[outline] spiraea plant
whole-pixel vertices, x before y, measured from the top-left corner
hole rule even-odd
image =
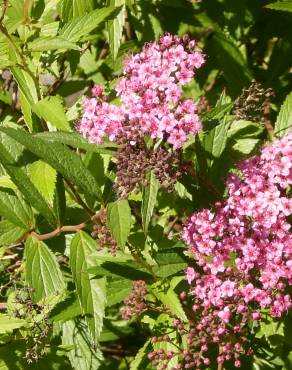
[[[186,1],[4,0],[0,6],[0,364],[0,370],[46,369],[111,370],[228,370],[240,368],[247,370],[290,370],[292,366],[292,288],[291,190],[292,174],[292,121],[291,42],[291,18],[287,1],[266,6],[266,2]]]

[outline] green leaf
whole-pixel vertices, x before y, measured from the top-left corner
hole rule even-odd
[[[142,215],[142,222],[144,233],[147,234],[148,228],[154,209],[157,200],[157,196],[159,188],[159,183],[155,176],[154,172],[152,170],[147,176],[147,181],[148,183],[146,187],[145,186],[143,190],[142,209],[141,211]]]
[[[50,205],[53,204],[55,189],[57,173],[52,167],[43,161],[40,160],[33,163],[30,168],[31,179],[33,183],[43,196]]]
[[[174,314],[178,316],[179,318],[185,322],[187,322],[187,318],[180,301],[177,295],[174,290],[175,286],[179,280],[178,280],[174,277],[169,284],[169,282],[158,282],[152,285],[151,287],[151,291],[156,297],[158,299]]]
[[[36,102],[37,102],[38,98],[37,88],[35,82],[30,74],[20,68],[12,65],[10,69],[15,79],[22,94],[24,95],[28,102],[32,105]],[[10,60],[16,64],[16,63],[20,63],[22,62],[19,57],[15,52],[14,49],[10,48],[9,50],[10,56]]]
[[[107,209],[107,222],[111,232],[112,236],[120,246],[125,246],[129,235],[132,223],[131,214],[131,210],[129,204],[127,200],[119,200],[113,203],[109,203]]]
[[[30,230],[34,225],[34,219],[32,211],[30,207],[19,195],[17,196],[14,192],[9,189],[5,189],[1,188],[0,191],[0,215],[4,217],[15,225],[19,226],[21,228],[26,230]]]
[[[76,286],[77,293],[83,312],[86,316],[87,321],[95,342],[98,338],[102,329],[105,305],[106,304],[105,279],[95,279],[92,274],[88,273],[88,269],[94,266],[95,264],[92,258],[92,254],[96,251],[96,242],[88,235],[81,231],[76,233],[72,240],[70,250],[70,264],[74,281]]]
[[[62,338],[62,345],[72,345],[75,347],[67,353],[67,355],[71,363],[73,369],[88,370],[98,369],[103,359],[103,355],[99,348],[95,348],[94,343],[91,343],[90,332],[89,332],[86,324],[81,320],[71,320],[63,323]]]
[[[41,37],[37,38],[31,42],[28,43],[28,50],[32,52],[39,52],[53,50],[80,50],[80,47],[74,43],[70,41],[69,41],[64,37],[57,36],[54,36],[50,37]]]
[[[21,130],[17,130],[9,128],[0,128],[1,131],[14,138],[14,139],[22,144],[29,150],[41,158],[59,172],[66,178],[71,181],[74,185],[79,186],[81,190],[95,197],[101,197],[100,190],[93,175],[89,172],[79,156],[64,145],[60,143],[52,143],[48,146],[46,141],[43,140],[29,134]]]
[[[202,144],[207,153],[211,154],[211,159],[215,158],[219,158],[223,152],[226,146],[227,140],[227,125],[225,120],[224,118],[223,122],[218,125],[214,128],[206,132],[203,132],[202,137]]]
[[[16,184],[18,188],[29,202],[34,205],[32,206],[41,213],[52,225],[55,225],[55,217],[51,210],[48,206],[45,201],[36,188],[22,169],[16,166],[17,154],[15,159],[15,152],[9,152],[3,144],[0,144],[0,159],[3,166],[9,175],[12,181]]]
[[[164,278],[172,275],[184,270],[188,266],[187,261],[185,257],[181,248],[173,248],[165,250],[159,251],[156,256],[155,259],[159,266],[154,269],[156,276]]]
[[[153,278],[146,270],[136,263],[127,262],[127,263],[109,262],[105,262],[98,266],[94,266],[87,271],[97,276],[112,276],[112,275],[126,278],[132,280],[139,280],[152,281]]]
[[[133,282],[131,280],[123,278],[118,277],[116,278],[112,278],[112,279],[108,281],[107,292],[107,306],[109,307],[121,302],[129,295],[132,287]]]
[[[40,138],[49,142],[59,142],[70,146],[74,148],[78,148],[102,154],[112,154],[114,149],[118,147],[118,145],[113,143],[98,144],[91,144],[78,133],[76,132],[44,132],[35,134],[36,137]]]
[[[0,221],[0,246],[4,245],[8,245],[15,242],[21,238],[28,231],[27,228],[24,228],[16,226],[12,223],[6,220],[2,220],[4,221]]]
[[[49,223],[54,226],[56,223],[56,219],[52,211],[48,206],[36,187],[33,184],[21,168],[11,165],[5,163],[3,165],[11,178],[21,192],[29,203],[46,218]],[[2,154],[1,152],[2,150],[0,145],[0,159]]]
[[[67,22],[72,19],[79,17],[85,14],[86,14],[94,9],[94,1],[92,0],[61,0],[58,5],[60,16],[63,21]]]
[[[292,91],[286,98],[283,104],[277,117],[277,119],[275,125],[275,134],[280,137],[284,136],[286,134],[291,130],[292,126]]]
[[[4,334],[12,332],[15,328],[16,329],[20,328],[26,325],[26,321],[18,318],[10,317],[9,315],[5,314],[0,314],[0,334]]]
[[[233,121],[231,126],[228,130],[228,138],[237,139],[237,138],[241,138],[258,137],[264,130],[262,125],[249,121],[241,120],[237,120],[239,121]]]
[[[39,101],[33,105],[32,110],[41,118],[49,122],[57,128],[61,130],[70,131],[70,126],[65,113],[62,98],[59,96],[49,96]]]
[[[107,22],[108,36],[109,43],[111,54],[114,60],[115,60],[118,53],[122,38],[123,32],[123,28],[125,23],[126,15],[126,0],[110,0],[110,5],[114,7],[116,7],[120,6],[120,10],[119,12],[114,19]]]
[[[61,321],[63,322],[74,319],[77,316],[81,315],[82,313],[79,300],[78,300],[77,296],[72,294],[71,296],[67,297],[64,301],[57,303],[53,309],[50,313],[50,320],[54,322]]]
[[[266,5],[265,7],[270,9],[283,11],[292,12],[292,2],[290,1],[279,1],[281,2],[277,2]]]
[[[216,32],[211,41],[216,53],[217,60],[219,65],[224,72],[223,76],[228,83],[230,90],[234,96],[239,95],[243,87],[248,86],[251,81],[251,73],[248,68],[243,56],[238,46],[233,43],[230,39],[226,38],[224,34]]]
[[[114,13],[117,10],[111,6],[109,7],[102,7],[104,8],[94,10],[65,24],[59,32],[61,36],[72,42],[78,42],[82,37],[87,36],[92,31],[101,23]]]
[[[141,367],[146,357],[149,352],[151,347],[151,343],[149,339],[148,341],[145,342],[145,343],[139,350],[136,355],[133,361],[131,361],[130,368],[130,370],[137,370],[141,369]]]
[[[243,139],[238,139],[232,147],[234,151],[239,152],[239,153],[244,155],[248,155],[252,154],[260,142],[260,140],[259,139],[251,138],[241,138]]]
[[[36,302],[40,301],[42,299],[51,295],[62,293],[65,288],[65,284],[63,278],[60,268],[53,253],[49,249],[45,243],[31,237],[25,242],[25,259],[26,257],[25,274],[26,280],[29,286],[33,288],[33,297]]]

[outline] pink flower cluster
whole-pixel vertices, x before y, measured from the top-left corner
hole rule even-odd
[[[292,235],[287,217],[292,213],[292,200],[288,195],[288,190],[292,183],[292,133],[263,148],[261,154],[240,163],[238,172],[229,176],[227,181],[228,195],[226,201],[216,204],[215,212],[205,209],[191,216],[184,229],[183,237],[196,261],[204,273],[200,273],[190,266],[186,271],[186,277],[189,284],[194,311],[200,314],[201,320],[198,324],[201,330],[205,330],[216,323],[216,336],[213,332],[213,339],[220,343],[230,335],[231,337],[243,330],[249,320],[261,320],[260,309],[269,309],[272,316],[279,317],[286,313],[292,306],[291,297],[286,291],[286,287],[292,284]],[[223,353],[218,360],[218,362],[230,359],[231,353]]]
[[[195,134],[201,127],[200,117],[196,114],[197,106],[192,100],[182,98],[183,93],[182,86],[190,82],[195,75],[195,71],[204,64],[204,55],[199,51],[195,51],[196,43],[187,36],[181,37],[166,34],[157,42],[146,44],[141,52],[135,55],[130,55],[124,60],[123,75],[115,89],[118,96],[120,96],[121,102],[119,106],[108,103],[101,87],[97,86],[92,90],[96,98],[84,99],[84,114],[78,126],[79,131],[92,142],[100,144],[106,136],[113,141],[126,131],[128,137],[131,142],[131,129],[140,131],[154,139],[164,139],[175,148],[179,148],[186,142],[188,133]]]

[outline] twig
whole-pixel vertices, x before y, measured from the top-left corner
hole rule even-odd
[[[92,220],[91,219],[83,223],[77,225],[63,226],[56,229],[49,233],[43,234],[39,234],[35,232],[31,232],[29,235],[30,235],[37,239],[41,241],[53,238],[59,235],[64,232],[73,231],[77,231],[81,230],[87,226]]]
[[[3,0],[3,6],[2,10],[3,8],[2,13],[0,19],[0,23],[2,23],[4,19],[6,11],[7,11],[8,5],[8,0]]]
[[[66,184],[67,184],[71,191],[73,195],[73,196],[78,204],[91,216],[95,215],[95,213],[92,209],[88,207],[84,201],[82,199],[78,193],[75,189],[73,185],[69,180],[65,179]]]

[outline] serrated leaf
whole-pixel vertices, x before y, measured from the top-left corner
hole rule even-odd
[[[26,230],[30,230],[34,224],[34,219],[32,211],[29,205],[22,199],[20,195],[15,194],[12,190],[8,189],[0,189],[0,215],[4,217],[15,225],[19,226],[21,228]]]
[[[56,294],[60,294],[65,289],[65,285],[61,271],[54,254],[49,249],[46,244],[32,237],[30,237],[25,244],[25,258],[26,262],[25,267],[25,277],[27,282],[33,289],[33,299],[37,302],[46,297]]]
[[[223,76],[228,83],[229,89],[235,96],[240,94],[242,88],[249,85],[252,77],[242,54],[238,46],[233,43],[231,39],[226,38],[224,34],[217,32],[216,33],[212,40],[212,45],[214,46],[218,63],[223,71]]]
[[[117,201],[113,203],[109,203],[107,207],[107,223],[110,229],[112,236],[115,240],[120,246],[125,246],[129,235],[132,223],[131,209],[127,200],[122,199]]]
[[[16,81],[21,92],[25,97],[30,104],[33,105],[36,101],[37,103],[38,97],[37,88],[35,82],[32,77],[32,76],[22,69],[16,66],[11,66],[10,69]],[[21,61],[19,57],[15,52],[13,48],[10,48],[9,51],[10,55],[10,59],[13,63],[18,64],[16,63],[21,63]]]
[[[180,301],[177,295],[174,290],[175,286],[174,282],[176,282],[175,278],[173,278],[173,279],[170,283],[168,282],[158,282],[152,285],[151,287],[151,291],[156,297],[159,300],[174,314],[178,316],[179,318],[185,322],[187,322],[187,318]]]
[[[74,19],[67,23],[60,29],[59,34],[63,37],[72,42],[76,42],[80,40],[84,36],[88,35],[92,31],[101,23],[114,13],[117,10],[111,6],[109,7],[105,7],[98,9],[92,11],[80,17]]]
[[[41,37],[37,38],[31,42],[28,43],[28,50],[32,52],[39,52],[53,50],[80,50],[80,47],[71,41],[68,41],[65,37],[57,36],[50,36],[48,37]]]
[[[104,262],[100,265],[92,267],[87,271],[97,276],[117,276],[132,280],[139,280],[152,281],[153,279],[152,275],[150,275],[148,271],[141,267],[136,263],[127,262],[127,263],[111,262]],[[96,262],[100,262],[99,260]]]
[[[107,306],[109,307],[121,302],[129,295],[133,284],[134,283],[130,280],[118,277],[110,280],[108,284],[107,291]]]
[[[1,222],[0,220],[0,246],[4,245],[8,245],[15,242],[21,238],[28,231],[27,228],[23,228],[18,226],[6,220],[2,220]]]
[[[53,204],[57,174],[57,172],[51,166],[44,162],[40,160],[33,163],[30,168],[31,179],[33,183],[43,196],[49,204]]]
[[[159,188],[159,183],[155,176],[154,172],[152,171],[147,175],[147,180],[148,182],[147,186],[143,189],[142,210],[141,209],[142,217],[142,221],[143,229],[145,234],[147,233],[149,224],[152,216],[157,199],[157,196]]]
[[[60,321],[65,322],[73,319],[77,316],[78,316],[82,314],[80,303],[76,295],[75,294],[68,297],[63,301],[56,304],[52,311],[50,313],[50,320],[54,322]]]
[[[97,341],[102,329],[105,305],[106,303],[106,289],[105,285],[106,283],[104,278],[99,279],[95,279],[92,274],[88,273],[88,269],[94,266],[94,262],[91,255],[96,251],[96,242],[88,235],[81,231],[76,233],[72,240],[70,250],[70,266],[72,271],[73,279],[75,283],[77,293],[83,313],[87,315],[86,317],[90,330],[95,341]]]
[[[219,158],[220,156],[223,152],[226,146],[227,140],[227,126],[224,118],[223,122],[218,125],[214,128],[202,134],[202,144],[206,152],[210,154],[211,155],[211,159],[214,158]]]
[[[109,43],[111,54],[114,60],[115,60],[119,50],[123,33],[123,28],[125,23],[126,15],[126,1],[124,0],[110,0],[110,6],[115,7],[120,7],[120,11],[119,12],[114,19],[107,22],[108,36]]]
[[[12,181],[14,182],[25,197],[27,201],[31,203],[35,209],[39,211],[52,225],[55,225],[56,220],[54,215],[50,209],[41,195],[26,174],[21,168],[16,165],[17,158],[15,158],[15,153],[8,152],[2,143],[0,146],[0,159],[3,166],[9,175]]]
[[[59,142],[73,147],[74,148],[78,148],[102,154],[112,154],[114,149],[118,147],[118,145],[113,143],[107,143],[96,145],[98,144],[91,144],[78,133],[76,132],[44,132],[35,134],[36,137],[40,138],[49,142]]]
[[[146,357],[149,352],[151,347],[151,343],[150,340],[147,340],[144,345],[140,348],[136,355],[134,359],[131,363],[130,366],[130,370],[139,370],[141,367]]]
[[[232,146],[233,150],[240,153],[244,155],[251,155],[258,145],[260,141],[259,139],[251,138],[244,138],[236,140],[236,143]]]
[[[12,332],[15,328],[16,329],[20,328],[26,325],[26,321],[22,319],[11,317],[9,315],[5,314],[0,314],[0,334],[4,334]]]
[[[280,137],[284,136],[286,134],[291,130],[292,130],[292,93],[288,94],[283,104],[277,117],[277,119],[275,125],[275,134]]]
[[[89,172],[79,156],[64,145],[60,143],[52,143],[48,146],[46,141],[42,140],[23,131],[9,128],[0,128],[1,131],[12,137],[17,141],[24,145],[25,147],[54,168],[75,185],[79,187],[83,191],[95,197],[101,197],[100,190],[93,175]]]
[[[279,1],[281,2],[277,2],[266,5],[265,7],[270,9],[277,10],[281,11],[292,12],[292,2],[290,1]]]
[[[14,190],[17,189],[16,185],[14,184],[8,175],[5,175],[0,177],[0,187],[6,188]]]
[[[38,116],[46,121],[50,122],[52,125],[61,130],[68,131],[70,130],[70,126],[65,113],[62,98],[59,96],[49,96],[39,101],[33,105],[32,109]]]
[[[93,10],[94,8],[94,1],[92,0],[61,0],[58,5],[59,10],[61,18],[63,21],[67,22],[72,19],[74,19],[83,15]]]
[[[239,121],[233,121],[231,126],[228,130],[228,138],[236,139],[237,138],[243,138],[256,137],[260,135],[263,131],[264,130],[262,125],[249,121],[241,120],[237,120]]]
[[[83,370],[94,370],[98,369],[103,359],[103,355],[99,348],[94,348],[94,343],[91,343],[90,333],[84,321],[80,320],[71,320],[63,323],[62,338],[62,345],[73,345],[73,349],[67,353],[69,359],[73,368]]]

